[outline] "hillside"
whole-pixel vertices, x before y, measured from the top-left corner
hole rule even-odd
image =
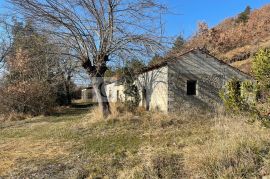
[[[206,24],[203,23],[199,24],[199,28],[197,34],[187,41],[183,49],[178,51],[174,50],[175,53],[180,53],[187,50],[198,47],[205,47],[214,55],[228,63],[230,63],[234,66],[246,72],[250,72],[250,67],[251,61],[253,54],[257,52],[259,48],[270,47],[270,5],[266,5],[260,9],[258,9],[251,11],[246,22],[239,22],[238,16],[226,19],[222,22],[216,26],[212,28],[208,28]]]

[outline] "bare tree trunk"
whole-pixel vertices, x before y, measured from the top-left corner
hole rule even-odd
[[[107,62],[109,58],[108,55],[104,55],[104,56],[99,58],[99,59],[102,58],[102,60],[98,60],[102,62],[99,66],[93,66],[90,61],[90,60],[87,59],[82,65],[84,69],[88,72],[91,81],[95,92],[97,101],[98,101],[99,107],[102,113],[103,117],[103,118],[107,118],[111,113],[110,106],[107,95],[105,90],[104,75],[107,69],[106,62]]]
[[[70,90],[71,84],[71,77],[69,76],[68,75],[67,80],[65,84],[66,88],[66,95],[67,101],[67,105],[71,105],[72,99]]]
[[[103,77],[91,77],[91,79],[96,96],[99,106],[100,109],[104,118],[109,117],[107,116],[111,114],[110,107],[107,95],[105,89],[105,85]]]

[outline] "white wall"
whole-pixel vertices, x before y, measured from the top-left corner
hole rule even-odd
[[[107,84],[105,87],[106,92],[109,102],[113,102],[114,103],[119,101],[124,102],[125,98],[124,90],[124,86],[122,85],[118,85],[117,82],[113,82],[115,83]],[[118,100],[117,98],[117,90],[119,93],[118,99],[119,98]]]
[[[140,93],[141,99],[140,106],[148,107],[146,106],[148,105],[150,110],[157,110],[165,112],[168,112],[168,67],[166,66],[139,75],[138,79],[136,83],[138,86]],[[146,91],[146,99],[144,104],[143,102],[143,98],[142,93],[143,95],[143,89],[147,90]]]
[[[139,79],[135,81],[135,83],[138,87],[141,98],[140,106],[144,106],[144,108],[147,104],[149,106],[149,110],[153,110],[153,111],[157,110],[165,112],[168,112],[168,70],[167,66],[165,66],[139,75],[138,78]],[[113,82],[115,83],[107,84],[105,88],[108,98],[110,102],[117,102],[117,91],[119,91],[119,95],[120,101],[124,102],[125,98],[124,90],[124,86],[122,85],[117,85],[117,82]],[[146,91],[146,99],[144,104],[143,102],[143,98],[142,93],[144,88]]]

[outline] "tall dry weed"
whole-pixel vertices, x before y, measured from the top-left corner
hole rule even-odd
[[[215,125],[211,128],[212,138],[199,145],[194,145],[186,147],[184,151],[186,160],[185,168],[190,173],[194,173],[198,176],[205,178],[240,178],[261,177],[270,174],[269,156],[270,154],[270,136],[269,129],[263,128],[260,123],[255,123],[251,124],[247,123],[248,119],[244,116],[234,116],[229,117],[223,116],[215,117]]]

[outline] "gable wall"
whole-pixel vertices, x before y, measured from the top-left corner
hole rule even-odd
[[[210,56],[199,51],[194,51],[184,55],[177,60],[168,64],[169,71],[168,74],[169,84],[168,88],[169,100],[168,104],[169,111],[173,111],[182,108],[187,108],[195,106],[205,108],[213,108],[218,105],[221,104],[221,100],[219,96],[220,91],[225,84],[227,80],[236,77],[242,80],[248,79],[249,77],[241,72],[217,60]],[[197,95],[193,96],[187,96],[187,80],[197,80]]]
[[[168,68],[169,67],[166,66],[159,68],[139,75],[138,79],[136,83],[139,89],[141,98],[140,106],[149,107],[150,110],[157,110],[165,112],[165,113],[168,112]],[[144,88],[146,92],[146,98],[147,99],[143,100],[143,92]]]
[[[124,102],[125,98],[124,89],[124,85],[120,85],[115,82],[114,83],[108,84],[105,86],[105,89],[109,102],[115,103],[119,101]],[[117,99],[117,91],[119,91],[119,99]]]

